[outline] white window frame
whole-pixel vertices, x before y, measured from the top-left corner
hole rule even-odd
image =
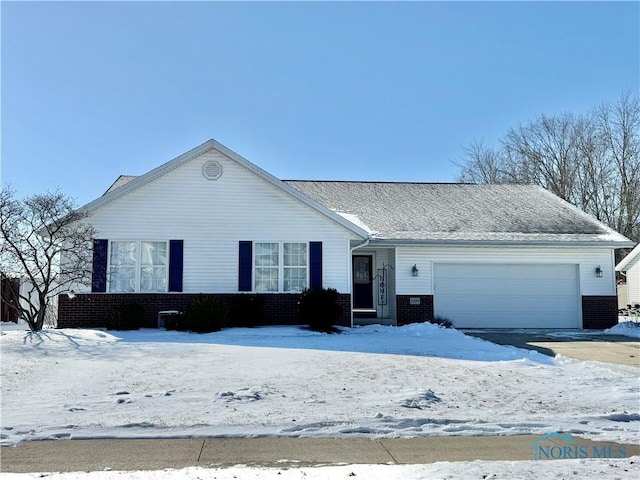
[[[164,293],[168,292],[169,283],[170,249],[169,240],[151,239],[134,240],[130,239],[109,239],[107,259],[107,292],[112,293]],[[128,242],[136,244],[136,258],[134,288],[133,292],[115,291],[111,289],[111,269],[112,245],[119,242]],[[166,285],[164,291],[149,291],[141,292],[142,268],[142,243],[161,243],[165,244],[166,252],[166,258],[165,273]]]
[[[252,284],[253,292],[258,293],[301,293],[303,290],[284,290],[284,273],[285,269],[301,268],[305,268],[305,279],[306,289],[309,285],[310,256],[310,246],[308,241],[278,241],[266,240],[264,241],[254,241],[254,245],[252,259]],[[256,289],[257,280],[256,275],[256,268],[264,268],[256,264],[257,250],[257,244],[278,244],[278,263],[277,267],[278,273],[278,290],[260,291]],[[298,266],[284,266],[284,244],[304,244],[306,247],[306,264],[304,267]]]

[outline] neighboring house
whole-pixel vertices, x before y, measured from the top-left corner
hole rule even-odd
[[[605,328],[617,323],[617,310],[613,250],[634,245],[629,240],[546,190],[537,186],[325,181],[281,181],[213,139],[139,177],[120,177],[104,195],[85,206],[98,233],[94,243],[93,281],[71,299],[59,296],[59,327],[103,324],[107,310],[120,303],[142,303],[149,326],[161,310],[182,310],[194,293],[218,294],[227,299],[242,294],[260,295],[264,301],[265,316],[270,323],[295,323],[299,292],[308,287],[330,287],[339,291],[344,325],[378,322],[397,325],[423,321],[433,316],[448,317],[456,327],[487,328]]]
[[[627,295],[626,304],[632,304],[630,305],[640,304],[640,243],[615,267],[615,271],[625,272],[626,276]]]

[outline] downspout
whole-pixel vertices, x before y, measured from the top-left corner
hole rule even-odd
[[[350,272],[349,277],[351,281],[351,285],[350,290],[351,290],[350,299],[350,311],[351,327],[353,327],[353,278],[352,279],[353,271],[352,263],[353,259],[353,253],[355,250],[363,248],[369,245],[371,237],[367,237],[363,242],[351,248],[350,251],[349,263],[350,267],[349,272]]]
[[[365,247],[369,244],[370,240],[370,237],[369,237],[363,242],[355,246],[350,249],[352,255],[355,250]]]

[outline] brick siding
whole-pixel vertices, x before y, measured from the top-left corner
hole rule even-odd
[[[617,324],[618,320],[618,308],[616,296],[582,296],[582,317],[584,329],[604,329],[609,328]]]
[[[93,293],[89,294],[77,294],[74,299],[69,299],[67,295],[60,295],[58,305],[58,328],[90,328],[105,327],[109,313],[114,307],[124,304],[140,304],[144,310],[143,326],[147,328],[153,328],[157,327],[158,312],[169,310],[185,311],[191,299],[199,294],[168,293],[164,294],[124,294]],[[300,294],[257,294],[253,296],[262,297],[264,314],[260,323],[264,325],[295,325],[299,324],[297,316],[297,305],[300,298]],[[338,302],[342,309],[339,325],[350,326],[350,294],[340,294]],[[219,298],[229,306],[234,296],[243,294],[210,294]]]
[[[420,323],[425,321],[430,318],[433,318],[434,313],[433,308],[433,295],[396,295],[396,317],[398,326],[414,323]],[[411,305],[411,298],[417,298],[421,301],[419,305]]]

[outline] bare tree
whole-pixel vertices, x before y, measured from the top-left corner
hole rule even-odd
[[[619,232],[635,241],[640,241],[640,101],[637,95],[623,94],[617,102],[602,104],[586,115],[579,116],[567,113],[555,116],[543,116],[525,125],[510,129],[495,148],[479,142],[472,142],[465,152],[465,162],[461,166],[460,180],[481,183],[523,183],[540,185],[589,213]]]
[[[605,183],[608,188],[599,199],[596,216],[601,217],[613,228],[636,241],[640,241],[640,98],[625,94],[615,104],[607,103],[600,106],[592,113],[595,127],[595,135],[601,147],[602,153],[602,161],[608,168]]]
[[[467,160],[467,164],[458,165],[461,169],[461,173],[459,177],[460,181],[474,183],[508,183],[507,165],[501,151],[497,150],[481,141],[473,141],[465,150]]]
[[[26,321],[32,331],[42,330],[50,306],[59,294],[67,292],[76,284],[85,282],[91,275],[92,239],[96,230],[86,221],[87,213],[76,209],[72,200],[58,191],[19,199],[11,188],[4,188],[0,194],[0,273],[3,278],[19,279],[22,286],[9,288],[3,295],[10,297],[2,299],[17,310],[18,316]]]

